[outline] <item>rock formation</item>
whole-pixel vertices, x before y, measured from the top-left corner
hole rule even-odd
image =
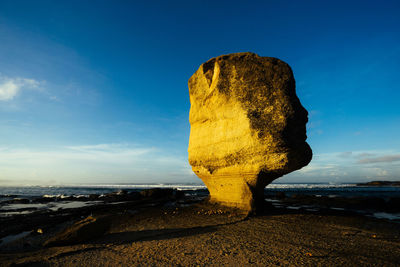
[[[44,242],[43,246],[60,246],[71,245],[89,241],[96,238],[101,236],[107,232],[111,228],[112,215],[108,216],[104,216],[96,218],[90,216],[84,219],[74,223],[73,225],[67,227],[60,232],[55,234],[49,239]]]
[[[289,65],[278,59],[269,57],[261,57],[253,53],[236,53],[213,58],[202,64],[189,80],[189,90],[191,106],[189,119],[191,128],[188,151],[189,155],[189,161],[195,174],[204,181],[210,193],[210,201],[249,211],[253,210],[262,199],[265,186],[283,175],[306,166],[312,158],[312,152],[306,141],[306,126],[308,113],[301,104],[295,92],[295,82],[292,71]]]

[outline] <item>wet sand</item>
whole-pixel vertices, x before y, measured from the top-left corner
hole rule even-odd
[[[270,208],[255,216],[248,217],[232,211],[197,204],[190,207],[167,207],[163,205],[144,209],[136,213],[126,210],[107,215],[110,220],[110,227],[104,235],[71,245],[46,247],[25,248],[0,252],[0,266],[213,266],[299,266],[303,265],[318,266],[397,266],[400,261],[400,224],[392,222],[334,211],[314,213],[297,210]],[[93,216],[101,216],[100,213]]]

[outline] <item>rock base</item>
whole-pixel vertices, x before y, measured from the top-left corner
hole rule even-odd
[[[265,186],[275,179],[264,174],[258,174],[254,173],[245,175],[243,174],[237,176],[227,175],[214,175],[209,177],[202,175],[201,178],[207,187],[210,193],[210,202],[215,203],[229,207],[239,209],[245,212],[256,211],[258,206],[262,206],[264,203],[264,190]]]

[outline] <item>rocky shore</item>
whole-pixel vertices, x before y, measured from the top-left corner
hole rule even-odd
[[[135,266],[139,265],[154,266],[172,265],[183,266],[219,266],[223,265],[236,266],[256,265],[261,266],[321,265],[326,266],[395,266],[400,260],[400,224],[395,221],[377,219],[362,215],[356,211],[365,200],[347,202],[347,208],[340,209],[340,203],[344,204],[345,200],[305,196],[287,196],[280,194],[266,196],[268,201],[265,205],[265,209],[251,216],[236,210],[208,204],[197,194],[184,193],[173,190],[152,189],[137,193],[122,192],[111,194],[100,204],[73,209],[66,209],[0,219],[1,238],[9,237],[7,244],[0,244],[0,266]],[[364,206],[364,210],[378,211],[386,206],[376,206],[374,200]],[[18,237],[22,232],[26,235]],[[100,201],[93,196],[94,201]]]
[[[11,235],[17,235],[23,232],[28,232],[35,235],[36,232],[48,232],[47,230],[59,225],[69,224],[92,215],[101,214],[110,214],[135,213],[140,210],[159,205],[165,205],[171,201],[177,205],[183,201],[183,192],[171,189],[149,189],[138,192],[134,191],[130,192],[122,190],[103,195],[95,194],[77,197],[71,196],[53,196],[37,197],[32,199],[24,198],[14,198],[2,202],[0,208],[0,212],[11,213],[11,216],[4,216],[0,217],[0,250],[4,245],[4,237]],[[16,206],[16,208],[11,210],[6,209],[7,204]],[[184,201],[188,203],[192,201],[190,197],[186,197]],[[23,246],[29,247],[29,243]],[[44,204],[48,206],[37,206]]]
[[[363,183],[358,183],[357,186],[389,186],[394,186],[398,187],[400,186],[400,182],[398,181],[373,181],[369,182]]]

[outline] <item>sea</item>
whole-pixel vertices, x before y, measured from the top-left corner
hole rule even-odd
[[[140,191],[145,189],[158,188],[171,188],[182,191],[207,190],[206,186],[201,184],[69,184],[71,185],[28,186],[0,186],[0,202],[11,197],[21,197],[25,198],[38,197],[86,197],[92,194],[106,194],[123,190],[128,191]],[[329,183],[271,183],[265,189],[265,193],[282,192],[288,195],[295,194],[329,196],[354,197],[364,196],[369,197],[400,197],[400,187],[390,186],[359,186],[354,183],[337,184]]]
[[[0,186],[0,201],[10,196],[17,197],[31,198],[32,197],[67,197],[71,196],[76,197],[86,197],[92,194],[97,194],[99,195],[106,194],[123,190],[128,191],[140,191],[145,189],[158,188],[171,188],[179,190],[189,190],[206,189],[205,185],[193,184],[68,184],[70,185],[30,186]]]
[[[184,194],[199,195],[208,195],[207,188],[202,184],[69,184],[71,185],[49,186],[0,186],[0,217],[12,216],[19,214],[29,214],[29,212],[40,209],[47,209],[56,210],[62,208],[77,208],[85,206],[98,204],[96,201],[87,201],[87,197],[94,194],[102,196],[113,192],[124,191],[140,191],[145,189],[158,188],[171,188],[187,192]],[[358,186],[354,183],[339,184],[327,183],[272,183],[265,188],[265,195],[271,195],[281,193],[287,196],[300,195],[305,195],[335,197],[375,197],[385,199],[396,198],[400,198],[400,187],[388,186]],[[31,201],[36,198],[56,198],[57,201],[43,204]],[[385,217],[390,218],[400,219],[400,214],[390,214]],[[86,199],[80,202],[79,198]],[[70,201],[71,197],[76,200]]]

